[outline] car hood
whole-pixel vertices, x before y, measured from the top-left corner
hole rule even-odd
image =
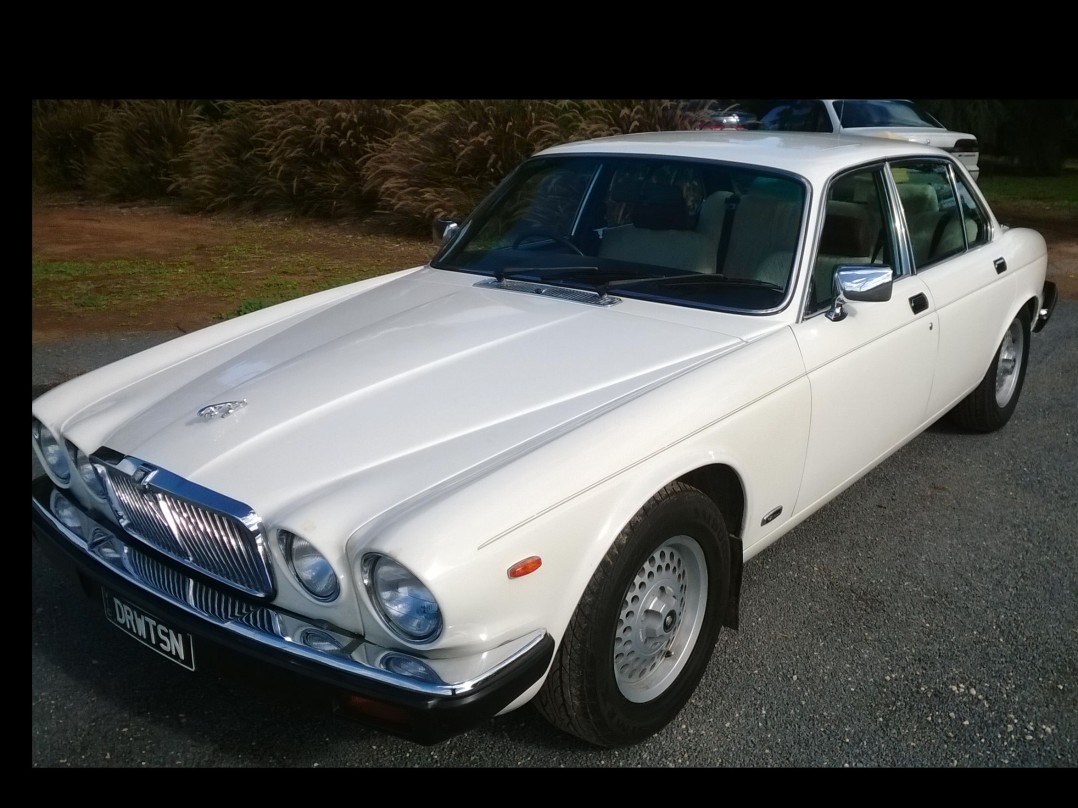
[[[528,450],[740,344],[734,335],[641,315],[642,306],[596,306],[475,285],[475,276],[425,269],[340,300],[237,349],[230,343],[199,352],[122,388],[71,419],[64,429],[77,443],[90,439],[268,511],[349,481],[366,480],[390,502]],[[203,419],[198,412],[215,404],[222,414]]]

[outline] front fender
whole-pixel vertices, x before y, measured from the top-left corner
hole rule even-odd
[[[808,381],[789,332],[782,331],[679,378],[415,510],[353,537],[351,565],[357,571],[365,551],[385,552],[406,566],[432,589],[441,604],[447,627],[432,653],[476,643],[497,644],[526,630],[542,628],[559,640],[588,581],[625,523],[663,486],[698,469],[726,463],[743,480],[746,493],[745,525],[730,525],[731,532],[741,532],[746,548],[782,529],[794,506],[805,456],[810,411]],[[542,558],[542,567],[524,578],[509,580],[507,570],[513,564],[532,555]],[[763,525],[763,516],[781,507],[781,515]],[[760,367],[770,370],[762,381]]]

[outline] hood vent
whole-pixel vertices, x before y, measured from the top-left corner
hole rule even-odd
[[[548,297],[575,302],[601,306],[610,306],[621,302],[619,298],[612,296],[607,293],[510,279],[490,279],[477,282],[476,287],[493,288]]]

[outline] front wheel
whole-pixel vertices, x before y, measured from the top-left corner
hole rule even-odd
[[[1023,384],[1029,355],[1030,323],[1028,314],[1023,310],[1012,321],[984,377],[977,387],[951,411],[952,421],[964,428],[979,432],[990,432],[1002,428],[1010,418],[1016,408]]]
[[[616,747],[638,742],[656,733],[676,717],[702,678],[720,631],[730,583],[730,541],[717,506],[698,489],[674,482],[655,495],[623,529],[593,576],[566,631],[545,684],[534,702],[542,715],[556,727],[601,747]]]

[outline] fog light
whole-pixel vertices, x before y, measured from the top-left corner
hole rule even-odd
[[[324,631],[317,629],[309,628],[303,630],[299,637],[299,641],[303,644],[317,651],[331,653],[337,653],[341,651],[343,647],[342,643],[330,634]]]
[[[388,671],[398,675],[413,679],[417,679],[432,683],[440,683],[441,679],[428,665],[413,657],[393,653],[385,656],[381,661],[382,666]]]
[[[54,491],[51,498],[50,507],[53,513],[62,524],[83,539],[83,520],[81,511],[77,508],[65,497]]]
[[[411,725],[411,714],[403,707],[386,702],[380,701],[358,694],[341,694],[335,700],[336,711],[342,716],[366,722],[373,721],[392,727],[408,729]]]
[[[117,562],[123,557],[124,551],[124,546],[117,540],[115,536],[99,528],[95,528],[92,533],[89,540],[89,545],[90,549],[102,558],[111,562]]]

